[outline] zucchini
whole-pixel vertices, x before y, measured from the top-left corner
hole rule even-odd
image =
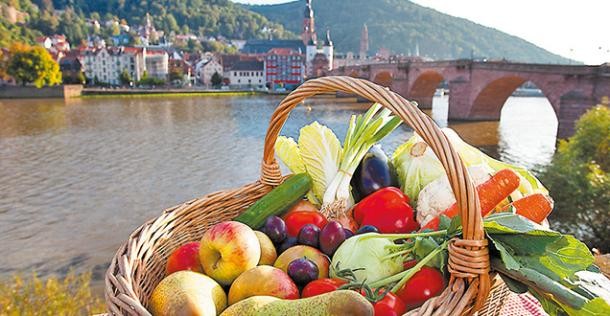
[[[264,223],[267,217],[280,214],[305,196],[312,187],[312,181],[310,176],[304,172],[290,177],[256,202],[245,211],[234,219],[245,224],[254,229],[261,227]]]

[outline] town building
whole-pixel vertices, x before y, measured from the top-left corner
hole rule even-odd
[[[91,82],[96,83],[104,83],[114,85],[124,84],[120,81],[120,76],[123,71],[127,71],[130,77],[133,81],[137,81],[141,80],[143,74],[146,69],[145,52],[145,48],[123,47],[106,47],[99,49],[85,51],[83,60],[84,60],[85,77]]]
[[[69,52],[63,57],[59,61],[59,65],[62,76],[63,83],[76,84],[82,84],[84,79],[83,68],[80,58],[80,50],[73,50]]]
[[[164,31],[157,31],[152,23],[152,19],[149,13],[146,13],[145,24],[139,27],[138,34],[140,38],[142,45],[147,46],[157,43],[161,42],[164,35]]]
[[[215,57],[207,59],[203,59],[196,64],[196,75],[197,81],[201,84],[208,86],[212,84],[212,77],[214,73],[218,73],[222,77],[224,72],[223,67],[218,61]]]
[[[168,79],[169,69],[169,57],[168,53],[164,50],[150,49],[144,48],[145,69],[147,76],[159,79],[166,80]]]
[[[277,39],[273,40],[248,40],[245,44],[241,52],[247,54],[264,54],[268,52],[274,48],[288,48],[296,51],[300,53],[304,53],[306,48],[305,43],[301,40],[284,40]]]
[[[274,48],[269,51],[265,58],[265,76],[267,85],[269,88],[274,90],[282,88],[289,89],[293,89],[303,82],[305,74],[305,56],[297,51],[286,48]]]
[[[176,78],[172,78],[172,73],[178,74],[182,73],[182,78],[178,80],[181,82],[172,82],[173,84],[177,84],[191,86],[195,85],[195,76],[193,64],[184,56],[186,54],[173,50],[169,55],[169,80],[177,80]]]
[[[229,74],[228,79],[230,86],[236,88],[263,88],[265,85],[265,68],[264,62],[258,61],[237,61],[228,73]]]
[[[319,76],[333,69],[334,47],[330,37],[330,32],[326,31],[326,39],[319,48],[315,26],[315,16],[311,0],[306,0],[303,16],[301,40],[251,40],[247,41],[242,50],[243,53],[254,54],[265,54],[275,49],[287,49],[295,54],[304,54],[302,61],[305,67],[304,76],[309,77]]]
[[[37,44],[42,46],[50,52],[56,54],[60,52],[65,53],[70,51],[70,44],[67,40],[66,35],[54,34],[56,35],[38,37],[36,40]]]

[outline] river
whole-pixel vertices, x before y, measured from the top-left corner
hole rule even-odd
[[[244,185],[257,179],[267,121],[281,97],[263,96],[242,97],[192,97],[88,98],[66,100],[0,100],[0,254],[0,278],[19,272],[35,270],[41,275],[64,274],[70,269],[78,271],[93,270],[98,287],[109,261],[118,247],[134,229],[166,208],[213,191]],[[450,124],[465,140],[500,159],[530,167],[548,163],[555,148],[557,120],[546,98],[510,97],[503,109],[501,121]],[[298,107],[292,114],[283,130],[283,134],[296,137],[301,126],[316,120],[331,127],[343,139],[350,114],[366,110],[367,104],[328,97],[306,102],[309,107]],[[384,149],[390,153],[413,133],[406,127],[401,127],[383,141]],[[447,126],[447,97],[439,97],[434,100],[433,118],[442,126]]]

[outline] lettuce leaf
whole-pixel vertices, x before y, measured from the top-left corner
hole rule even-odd
[[[305,163],[302,161],[300,149],[292,137],[279,136],[275,144],[275,152],[278,157],[290,170],[294,174],[307,172],[306,171]]]
[[[312,191],[318,200],[322,202],[326,189],[338,172],[342,149],[341,145],[337,137],[331,129],[316,122],[303,127],[300,131],[300,135],[298,141],[298,146],[300,150],[301,156],[308,174],[310,175],[313,181]]]

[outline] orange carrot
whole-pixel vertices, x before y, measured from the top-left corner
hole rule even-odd
[[[505,207],[502,211],[508,211],[512,205],[516,209],[516,213],[525,217],[539,224],[551,213],[553,206],[553,202],[550,198],[545,195],[540,193],[535,193],[515,201]]]
[[[488,180],[477,187],[477,191],[481,208],[481,215],[485,216],[514,191],[519,187],[520,180],[518,175],[513,171],[509,169],[502,169],[495,174]],[[452,218],[459,214],[459,209],[457,203],[454,204],[440,214]],[[421,230],[428,228],[429,229],[437,230],[440,222],[440,215],[439,215],[426,224]]]

